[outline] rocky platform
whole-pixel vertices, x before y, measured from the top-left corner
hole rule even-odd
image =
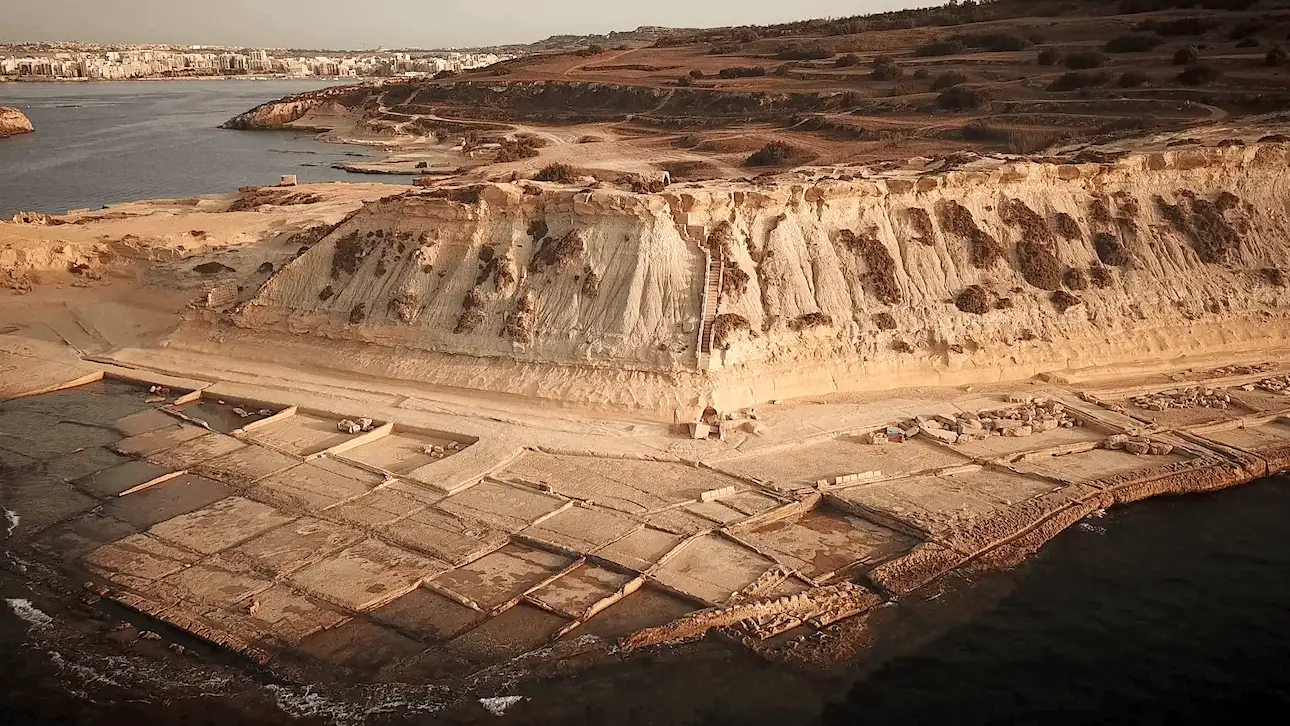
[[[1029,385],[1024,392],[931,392],[882,402],[765,405],[700,442],[669,429],[571,417],[539,424],[516,411],[505,418],[400,391],[356,393],[343,382],[171,352],[122,354],[137,368],[69,361],[35,345],[6,345],[0,361],[8,371],[0,413],[10,551],[38,569],[51,587],[86,588],[87,603],[111,602],[195,636],[305,683],[319,677],[437,684],[506,673],[508,662],[535,671],[575,655],[588,662],[719,633],[767,657],[823,668],[856,652],[866,613],[957,570],[981,571],[1014,564],[1064,529],[1101,510],[1153,496],[1217,490],[1290,469],[1290,399],[1284,395],[1285,363],[1160,374],[1091,390]],[[1163,426],[1137,404],[1165,396],[1201,417]],[[1226,409],[1203,405],[1217,395],[1227,399]]]

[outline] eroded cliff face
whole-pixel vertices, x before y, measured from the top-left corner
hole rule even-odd
[[[268,130],[284,128],[301,119],[311,112],[322,109],[338,109],[344,111],[359,108],[368,98],[370,86],[362,85],[334,87],[295,95],[262,104],[225,122],[223,128],[239,130]]]
[[[29,119],[19,110],[15,108],[0,106],[0,138],[33,132],[34,128]]]
[[[857,100],[853,95],[831,92],[808,93],[792,92],[738,91],[697,88],[652,88],[647,86],[570,80],[558,81],[507,81],[491,79],[454,81],[396,80],[308,92],[265,103],[224,123],[224,127],[243,130],[279,128],[300,119],[317,108],[328,106],[332,115],[347,115],[353,122],[383,110],[405,115],[462,115],[479,120],[573,122],[621,120],[645,114],[656,120],[688,118],[787,121],[804,112],[842,111],[855,106]]]
[[[774,398],[895,386],[1004,380],[1092,366],[1129,366],[1178,356],[1245,353],[1287,346],[1290,336],[1287,278],[1290,267],[1290,145],[1270,143],[1135,154],[1105,164],[992,162],[945,173],[878,179],[822,178],[810,181],[675,187],[658,195],[606,190],[577,191],[526,182],[410,195],[369,204],[273,276],[226,319],[250,335],[291,333],[295,342],[333,340],[328,366],[352,368],[341,348],[372,359],[389,358],[387,373],[430,381],[595,403],[743,406]],[[577,370],[578,387],[545,390],[517,372],[518,367]],[[651,396],[612,390],[625,381],[618,372],[632,371],[634,385],[681,391]],[[425,354],[451,354],[452,366],[423,362]]]

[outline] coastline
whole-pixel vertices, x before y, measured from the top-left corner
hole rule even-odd
[[[1063,403],[1087,430],[1132,432],[1171,447],[1170,455],[1139,457],[1103,447],[1101,438],[1079,443],[1020,440],[1007,451],[958,459],[965,450],[931,440],[853,448],[853,455],[876,457],[898,468],[869,473],[860,483],[821,483],[809,488],[760,484],[761,491],[783,497],[783,505],[714,531],[718,540],[749,546],[779,563],[724,607],[710,602],[693,613],[613,639],[556,637],[519,661],[530,675],[543,673],[555,660],[574,658],[585,664],[718,635],[772,661],[823,671],[856,656],[863,645],[865,615],[958,574],[975,575],[1015,566],[1061,532],[1106,509],[1160,496],[1217,491],[1290,470],[1290,407],[1164,429],[1084,401],[1070,390],[1031,386],[1025,395]],[[409,389],[392,381],[364,381],[361,393],[345,380],[323,372],[304,375],[281,368],[137,349],[78,363],[53,349],[25,346],[22,380],[41,388],[5,391],[8,396],[52,391],[98,379],[188,392],[157,408],[182,423],[186,404],[223,400],[252,401],[290,417],[352,418],[357,411],[394,423],[394,431],[448,430],[476,440],[466,451],[434,467],[434,475],[396,475],[400,480],[445,491],[470,492],[472,479],[487,471],[485,481],[517,481],[515,462],[534,455],[599,459],[611,466],[697,466],[715,481],[733,476],[745,487],[758,480],[747,473],[746,462],[778,457],[784,446],[800,450],[822,445],[744,438],[738,457],[669,454],[637,448],[662,432],[629,438],[594,436],[579,426],[565,433],[526,428],[535,411],[503,400],[487,404],[510,412],[511,429],[487,432],[463,406],[469,400]],[[861,569],[862,577],[802,582],[784,569],[788,563],[750,535],[769,527],[824,511],[843,511],[904,537],[926,538],[904,554]],[[287,647],[270,645],[225,615],[215,620],[129,584],[131,580],[90,565],[91,593],[303,682],[318,676]],[[1032,479],[1053,491],[945,527],[923,527],[865,493],[887,490],[910,493],[940,479],[959,477],[982,486],[999,475],[1010,482]],[[646,586],[699,605],[688,586],[665,573],[668,562],[713,536],[697,533],[685,538],[632,586],[622,587],[599,607],[608,608]],[[511,536],[510,542],[577,557],[576,561],[622,567],[615,556],[577,552],[578,531],[565,531],[569,541],[528,532]],[[923,391],[925,405],[943,411],[949,401],[1007,401],[1009,395]],[[1186,385],[1217,386],[1279,375],[1281,369],[1268,367],[1253,374],[1192,375]],[[893,402],[905,411],[913,410],[907,399],[878,397],[868,409],[874,423],[891,414]],[[790,410],[762,418],[773,432],[787,428],[805,412]],[[828,435],[839,442],[857,435],[856,421],[838,420]],[[327,450],[326,459],[359,464],[347,454],[357,442]],[[72,593],[78,579],[55,575],[46,584]],[[252,446],[267,443],[249,427],[233,436]],[[283,500],[258,496],[253,485],[242,495],[283,507]],[[174,468],[193,469],[178,452],[165,460]],[[1180,385],[1173,381],[1134,388],[1138,392]],[[197,470],[231,483],[207,463]],[[31,562],[42,550],[14,549]],[[806,407],[817,427],[828,421]],[[515,602],[499,609],[482,606],[496,618]],[[558,477],[549,480],[557,492],[565,489]],[[890,457],[914,461],[902,469]],[[827,637],[803,637],[802,627]],[[518,607],[534,602],[532,594],[520,598]],[[788,591],[781,589],[791,579],[801,583]],[[565,427],[580,419],[563,416]],[[718,548],[707,556],[725,558]],[[430,592],[453,594],[437,586]],[[255,480],[241,478],[239,488]]]
[[[813,228],[802,206],[835,229],[862,228],[827,205],[891,216],[948,189],[1008,245],[1008,223],[961,188],[997,181],[1004,193],[1099,224],[1084,184],[1125,183],[1143,169],[1202,200],[1221,192],[1236,200],[1243,252],[1278,261],[1276,226],[1258,216],[1265,190],[1229,169],[1272,168],[1283,141],[1176,150],[1151,149],[1106,163],[1000,160],[918,179],[837,179],[817,170],[758,188],[730,183],[652,193],[518,182],[416,193],[383,184],[252,187],[220,197],[143,202],[56,217],[33,215],[5,228],[23,243],[0,259],[26,291],[0,336],[0,433],[31,444],[16,460],[9,551],[52,593],[87,606],[87,623],[129,612],[128,643],[155,643],[156,659],[185,658],[192,648],[297,685],[398,684],[472,692],[716,638],[772,662],[825,673],[863,652],[869,616],[956,577],[1014,567],[1059,533],[1107,510],[1157,496],[1218,491],[1290,469],[1290,358],[1279,343],[1283,289],[1261,271],[1240,271],[1258,311],[1231,302],[1193,313],[1164,299],[1149,327],[1117,305],[1140,302],[1155,258],[1117,270],[1125,284],[1080,292],[1112,325],[1050,309],[1047,293],[951,325],[974,331],[977,368],[949,358],[965,351],[884,350],[807,381],[802,364],[841,349],[818,332],[819,347],[793,361],[775,348],[760,375],[751,364],[767,335],[714,353],[706,368],[688,347],[598,348],[574,361],[556,346],[543,359],[489,325],[474,338],[442,337],[460,349],[427,349],[392,288],[390,270],[463,278],[441,310],[448,329],[461,323],[464,287],[479,286],[486,257],[529,273],[567,309],[605,299],[524,260],[536,247],[530,220],[584,215],[612,233],[599,240],[592,224],[576,253],[646,237],[616,218],[650,230],[680,283],[664,288],[700,308],[704,250],[722,226],[703,214],[744,205],[787,230]],[[1226,287],[1231,268],[1197,265],[1181,233],[1165,226],[1137,187],[1114,197],[1128,220],[1158,236],[1135,249],[1172,260],[1167,277]],[[906,306],[890,308],[913,331],[924,313],[946,321],[954,291],[923,272],[905,286]],[[1089,330],[1110,340],[1113,325],[1152,331],[1159,355],[1134,357],[1114,347],[1075,356]],[[960,245],[943,229],[940,242],[879,242],[953,266]],[[1043,338],[987,340],[988,324],[1041,321]],[[784,231],[773,240],[782,255],[831,243],[827,236]],[[511,256],[479,252],[481,226],[522,243]],[[591,270],[592,256],[552,268],[571,277]],[[1079,238],[1061,256],[1093,258],[1088,239]],[[347,268],[342,244],[373,239]],[[695,340],[696,331],[670,322],[657,328]],[[450,227],[468,228],[457,245]],[[615,397],[587,397],[598,386]]]
[[[165,81],[304,81],[333,82],[349,82],[357,84],[380,81],[382,77],[342,77],[271,75],[248,76],[244,75],[221,75],[217,76],[168,77],[160,76],[126,78],[120,79],[60,78],[52,77],[25,78],[0,76],[0,86],[7,83],[22,84],[63,84],[96,83],[119,83]]]

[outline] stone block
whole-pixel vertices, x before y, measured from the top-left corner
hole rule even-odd
[[[949,443],[957,443],[959,436],[957,433],[940,429],[924,429],[923,433],[938,440]]]

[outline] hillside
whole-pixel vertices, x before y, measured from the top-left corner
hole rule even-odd
[[[505,179],[516,172],[527,176],[552,160],[603,172],[630,170],[619,160],[626,156],[688,178],[738,178],[779,166],[880,162],[953,151],[1027,153],[1277,111],[1290,108],[1290,15],[1284,2],[1209,2],[1178,10],[1171,3],[1087,2],[1023,3],[1004,1],[780,26],[675,32],[650,43],[594,44],[565,52],[542,52],[457,76],[321,91],[266,105],[229,121],[234,129],[300,127],[331,130],[331,139],[383,144],[396,154],[387,170],[415,171],[417,162],[434,178],[468,173],[472,179]],[[519,153],[501,153],[502,145],[536,134],[545,140]],[[762,165],[751,154],[775,142],[786,146]],[[609,147],[576,141],[608,141]]]
[[[891,387],[1018,379],[1094,366],[1127,367],[1180,356],[1229,355],[1284,346],[1290,330],[1284,272],[1290,265],[1286,140],[1255,128],[1242,140],[1217,129],[1207,138],[1161,140],[1155,150],[1104,153],[1099,161],[1053,158],[1003,163],[982,160],[920,173],[905,171],[861,178],[836,171],[780,177],[773,182],[684,185],[653,194],[525,182],[412,193],[368,204],[274,274],[228,313],[211,312],[173,344],[202,348],[207,323],[216,323],[220,348],[241,344],[252,358],[271,339],[277,355],[305,357],[329,368],[590,404],[625,405],[667,414],[710,402],[727,409],[783,397]]]

